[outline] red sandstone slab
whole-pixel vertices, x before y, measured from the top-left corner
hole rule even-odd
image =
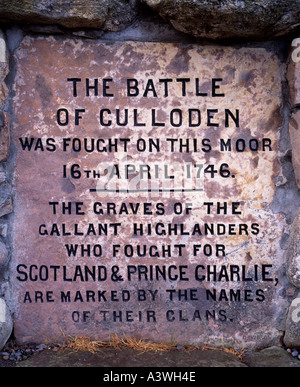
[[[268,345],[280,337],[279,319],[282,301],[279,295],[283,285],[277,280],[282,257],[279,245],[285,224],[283,216],[272,212],[270,206],[274,193],[273,179],[278,173],[277,151],[281,121],[280,62],[274,54],[263,49],[131,42],[109,44],[79,40],[26,37],[16,53],[17,68],[14,104],[16,118],[13,130],[16,149],[14,248],[11,275],[15,298],[15,335],[20,342],[58,340],[64,335],[85,335],[105,339],[114,333],[143,336],[154,340],[216,344],[222,335],[225,344]]]

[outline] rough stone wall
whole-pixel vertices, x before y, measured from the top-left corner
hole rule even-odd
[[[11,334],[13,327],[12,316],[5,300],[6,298],[8,289],[7,266],[9,259],[8,215],[11,214],[13,209],[11,193],[11,187],[9,183],[9,173],[6,167],[6,164],[9,156],[10,142],[10,117],[7,111],[8,91],[7,87],[5,83],[5,79],[9,71],[9,58],[5,36],[1,30],[0,35],[0,234],[1,238],[0,243],[0,348],[2,348]]]
[[[10,298],[14,292],[9,287],[8,268],[12,250],[10,230],[10,225],[13,220],[13,200],[12,195],[14,150],[10,142],[10,134],[13,112],[11,108],[12,88],[14,72],[13,52],[25,34],[58,34],[108,40],[192,41],[201,43],[199,38],[214,39],[238,39],[239,44],[248,44],[248,40],[270,41],[270,45],[277,45],[286,61],[286,74],[283,74],[283,87],[286,94],[286,104],[283,108],[285,122],[281,139],[281,159],[282,175],[276,182],[277,189],[273,204],[273,212],[282,212],[286,216],[288,227],[285,231],[281,243],[286,252],[286,272],[281,275],[286,278],[286,295],[290,302],[290,308],[282,313],[283,319],[284,342],[289,346],[300,347],[300,300],[299,296],[300,280],[300,210],[300,63],[297,50],[300,43],[297,39],[300,29],[300,1],[200,1],[192,2],[185,0],[179,1],[163,0],[157,1],[143,0],[146,5],[142,5],[136,0],[94,1],[84,2],[79,0],[71,2],[61,0],[25,1],[24,2],[0,0],[0,15],[3,25],[0,35],[0,350],[13,332],[13,310],[10,310]],[[286,50],[290,50],[289,58],[284,57]],[[225,40],[220,44],[229,44],[233,41]],[[165,18],[165,23],[156,13]]]
[[[287,276],[290,282],[295,288],[294,296],[289,309],[286,324],[284,340],[285,344],[300,347],[300,320],[299,316],[300,306],[299,290],[300,286],[300,209],[297,214],[292,225],[288,246],[286,253],[286,260]],[[289,124],[289,129],[292,147],[292,162],[297,186],[300,190],[300,68],[299,47],[300,39],[297,38],[293,40],[287,66],[287,77],[289,88],[291,114]]]

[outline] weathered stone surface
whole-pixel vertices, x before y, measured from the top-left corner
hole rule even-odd
[[[12,213],[13,209],[13,203],[12,198],[8,197],[6,201],[0,202],[0,217],[7,215],[11,213]]]
[[[5,300],[2,298],[0,298],[0,350],[3,348],[10,336],[12,332],[13,327],[13,323],[10,312],[9,311],[6,304]]]
[[[171,23],[177,30],[203,38],[222,39],[235,38],[258,39],[266,39],[286,34],[294,30],[299,29],[300,23],[300,5],[299,1],[271,0],[262,0],[258,1],[248,0],[239,1],[231,0],[222,1],[218,0],[198,0],[194,1],[184,0],[142,0],[148,5],[160,14],[163,18]]]
[[[7,63],[7,53],[6,46],[5,37],[4,33],[0,30],[0,63]],[[3,79],[2,77],[1,75],[1,79]]]
[[[183,0],[179,1],[171,0],[142,0],[173,25],[175,29],[198,37],[224,39],[232,38],[261,39],[266,39],[286,34],[299,28],[299,19],[300,9],[298,1],[269,0],[255,1],[250,0],[238,1],[231,0],[223,1],[221,5],[219,0],[193,1]],[[55,24],[71,28],[95,28],[110,31],[117,31],[123,26],[132,23],[138,12],[137,0],[105,0],[99,1],[95,0],[87,2],[76,0],[71,3],[65,0],[50,1],[46,0],[37,2],[32,0],[21,1],[15,0],[10,1],[0,0],[0,17],[5,21],[9,20],[40,24]]]
[[[152,367],[154,368],[165,367],[247,367],[235,355],[219,350],[195,350],[190,352],[186,351],[176,351],[162,352],[156,351],[144,353],[143,352],[127,349],[117,349],[109,348],[93,353],[85,351],[77,352],[67,350],[55,352],[50,350],[43,351],[35,355],[24,361],[17,363],[17,367],[111,367]]]
[[[296,111],[298,112],[292,114],[290,120],[290,124],[289,126],[291,139],[292,151],[292,161],[295,174],[295,177],[298,188],[300,189],[300,135],[300,110]]]
[[[0,30],[0,162],[7,160],[9,153],[10,141],[9,118],[9,114],[2,112],[3,107],[8,95],[7,87],[6,86],[4,80],[8,73],[8,58],[5,39],[4,34]]]
[[[282,119],[280,113],[282,65],[276,54],[267,49],[132,42],[108,44],[83,40],[26,37],[15,54],[17,68],[14,104],[15,117],[13,131],[17,151],[15,181],[14,248],[10,276],[15,297],[15,335],[20,342],[58,339],[63,335],[87,335],[105,339],[112,334],[140,335],[154,340],[230,346],[264,346],[280,342],[283,285],[279,276],[282,259],[280,243],[285,224],[284,216],[270,211],[275,189],[273,181],[278,171],[278,142]],[[222,172],[207,173],[192,180],[184,175],[173,181],[166,172],[165,165],[176,173],[196,165],[213,166]],[[141,172],[133,173],[133,179],[123,178],[125,165],[151,169],[153,179],[140,178]],[[77,147],[85,139],[101,140],[93,152]],[[106,235],[98,231],[98,225],[119,224],[117,232],[110,226]],[[232,151],[221,149],[220,139],[232,139]],[[144,142],[159,144],[159,150],[139,148]],[[176,213],[174,208],[191,204],[193,210]],[[204,225],[214,225],[215,232],[204,232]],[[121,175],[106,172],[117,165]],[[247,143],[247,150],[235,149],[237,140],[241,146]],[[87,176],[86,171],[99,172],[101,177]],[[217,245],[227,247],[224,253],[214,251]],[[120,138],[129,140],[127,149],[121,146]],[[223,115],[229,109],[238,121]],[[109,151],[109,140],[120,142]],[[30,151],[24,144],[26,140],[34,142]],[[228,207],[217,212],[217,202]],[[134,224],[144,229],[143,234],[134,230]],[[73,254],[68,249],[71,245],[79,249]],[[187,108],[200,115],[189,116]],[[76,214],[75,202],[82,203]],[[239,202],[235,212],[231,202]],[[203,190],[195,190],[195,181]],[[213,203],[211,210],[203,203]],[[193,233],[194,226],[203,231]],[[200,251],[192,251],[197,244]],[[171,230],[177,224],[177,232]]]
[[[65,27],[74,28],[97,28],[109,31],[116,31],[126,24],[131,23],[136,15],[136,0],[94,0],[90,1],[78,0],[73,1],[59,0],[52,1],[46,0],[39,1],[27,0],[23,1],[15,0],[10,1],[0,0],[0,18],[6,20],[11,20],[33,24],[52,24],[57,24]]]
[[[7,236],[8,225],[5,223],[1,224],[0,222],[0,235],[4,238],[8,237]]]
[[[300,38],[295,38],[291,43],[291,48],[289,57],[287,63],[287,80],[288,80],[291,103],[293,107],[300,105],[300,58],[299,54]]]
[[[9,156],[10,146],[10,126],[9,128],[10,123],[9,114],[7,113],[3,113],[2,118],[3,116],[3,125],[0,125],[0,162],[6,161],[7,160]]]
[[[3,109],[4,105],[4,101],[6,100],[7,96],[7,88],[4,82],[4,80],[8,73],[8,57],[5,39],[5,37],[2,31],[0,29],[0,109]]]
[[[6,180],[6,174],[3,170],[1,173],[0,171],[0,184],[4,183]]]
[[[8,255],[8,251],[5,245],[5,244],[0,241],[0,267],[6,262]]]
[[[243,360],[244,360],[248,367],[260,367],[300,367],[300,361],[292,357],[287,351],[282,348],[277,346],[272,346],[274,347],[267,348],[257,352],[244,356]]]
[[[289,308],[286,321],[286,327],[285,331],[284,340],[285,345],[291,348],[300,348],[300,297],[296,297],[292,302]]]
[[[300,288],[300,209],[297,215],[294,220],[291,230],[290,234],[290,238],[288,244],[288,248],[286,254],[286,261],[287,275],[291,283],[298,288]]]

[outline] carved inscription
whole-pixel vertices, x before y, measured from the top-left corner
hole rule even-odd
[[[195,343],[211,342],[220,335],[228,341],[251,342],[256,334],[271,340],[277,335],[275,302],[281,288],[278,270],[280,263],[279,245],[284,223],[283,217],[270,211],[277,171],[278,135],[281,126],[280,105],[280,64],[276,55],[261,48],[239,48],[132,42],[111,44],[26,37],[16,55],[17,66],[15,107],[14,142],[17,150],[15,186],[16,194],[16,216],[14,226],[15,247],[12,271],[13,282],[16,290],[16,336],[25,341],[60,337],[62,333],[107,338],[110,334],[124,332],[158,340],[174,340]]]

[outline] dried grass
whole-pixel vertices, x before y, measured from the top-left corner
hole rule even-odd
[[[238,359],[242,361],[243,357],[244,354],[245,356],[246,350],[244,349],[228,348],[223,346],[221,347],[213,347],[206,344],[201,347],[202,350],[220,350],[226,353],[229,353],[235,355]]]
[[[123,334],[123,338],[119,338],[116,334],[114,335],[113,335],[110,341],[112,347],[117,348],[115,349],[126,348],[133,349],[138,351],[147,352],[151,351],[160,352],[167,352],[171,350],[175,350],[173,349],[177,348],[168,344],[150,342],[143,339],[138,339],[134,337],[130,337]]]
[[[97,351],[101,348],[107,348],[110,346],[106,343],[98,340],[96,341],[91,340],[89,337],[83,336],[74,336],[76,337],[68,336],[66,342],[62,347],[63,350],[69,349],[75,352],[79,352],[79,351],[95,353]]]
[[[71,350],[76,352],[83,351],[94,353],[101,349],[111,348],[118,349],[126,348],[142,352],[168,352],[174,350],[178,350],[178,345],[151,342],[147,340],[128,336],[123,333],[123,337],[120,338],[117,334],[112,335],[109,341],[93,340],[85,336],[64,336],[66,340],[64,345],[62,347],[63,350]],[[233,348],[219,347],[214,347],[206,344],[202,346],[188,345],[180,346],[181,350],[188,352],[196,350],[214,350],[223,351],[234,355],[241,360],[246,351],[242,349],[241,350]]]

